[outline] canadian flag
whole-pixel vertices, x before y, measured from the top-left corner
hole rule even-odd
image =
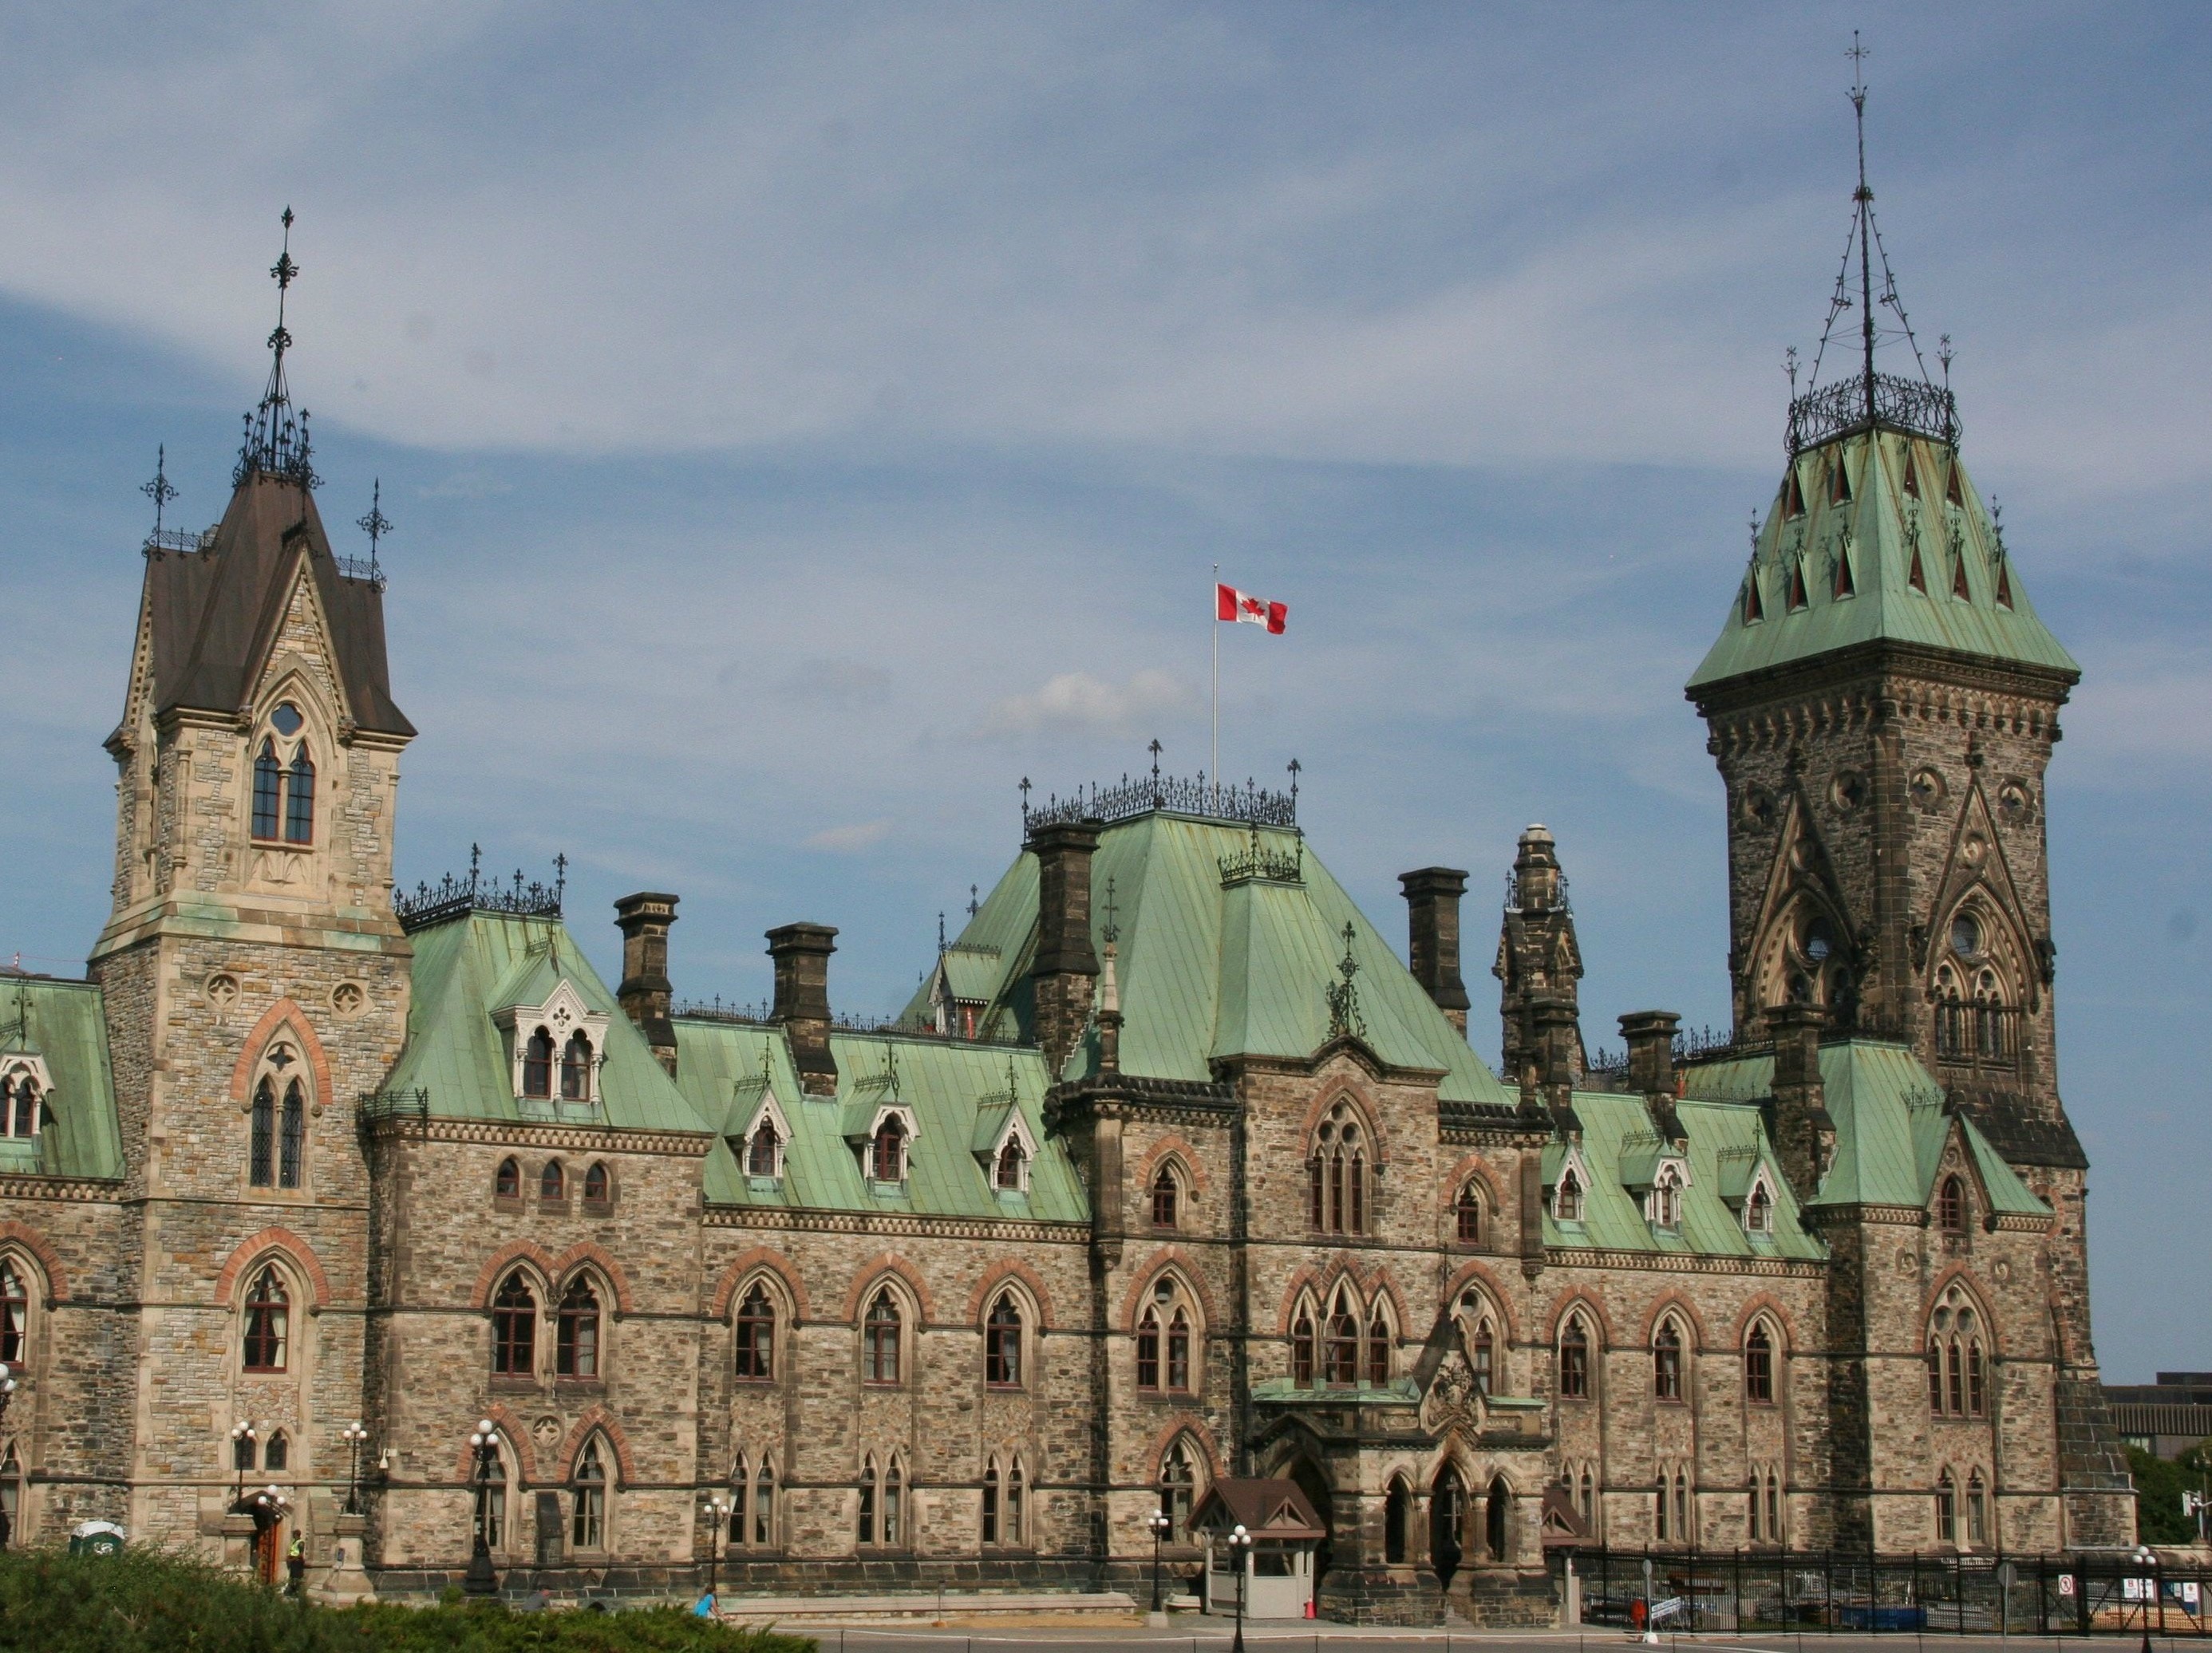
[[[1224,623],[1235,622],[1264,625],[1270,634],[1280,635],[1285,631],[1288,605],[1280,602],[1270,602],[1224,584],[1217,584],[1217,620]]]

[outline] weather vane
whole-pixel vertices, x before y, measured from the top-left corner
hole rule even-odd
[[[140,491],[153,501],[156,514],[153,532],[147,543],[150,546],[157,546],[161,541],[163,510],[167,503],[179,497],[179,490],[167,482],[165,471],[165,445],[157,446],[157,467],[155,477],[141,487]]]

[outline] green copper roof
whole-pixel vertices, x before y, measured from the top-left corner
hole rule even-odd
[[[1971,480],[1959,469],[1955,504],[1947,499],[1956,456],[1942,442],[1885,429],[1857,432],[1800,453],[1784,479],[1718,639],[1688,682],[1692,693],[1728,679],[1875,641],[1905,643],[2073,674],[2079,667],[2034,613],[2015,563],[2006,555]],[[1849,478],[1849,498],[1837,500],[1832,466],[1840,457]],[[1917,586],[1912,575],[1916,551],[1921,573]],[[1956,591],[1962,563],[1966,596]],[[1917,495],[1906,489],[1908,464]]]
[[[2049,1209],[2020,1179],[1967,1117],[1945,1111],[1941,1087],[1910,1049],[1901,1045],[1856,1039],[1821,1046],[1820,1064],[1825,1103],[1836,1127],[1836,1158],[1811,1204],[1817,1206],[1857,1204],[1924,1206],[1932,1196],[1942,1152],[1952,1128],[1959,1129],[1995,1210],[2003,1214],[2044,1215]],[[1772,1056],[1756,1055],[1687,1067],[1686,1085],[1692,1096],[1734,1103],[1754,1102],[1771,1095]]]
[[[707,1197],[713,1203],[1073,1222],[1089,1218],[1085,1192],[1062,1143],[1045,1137],[1040,1109],[1049,1080],[1037,1050],[903,1035],[833,1032],[830,1048],[839,1073],[834,1097],[802,1096],[781,1027],[679,1017],[677,1021],[679,1086],[695,1110],[713,1121],[729,1144],[709,1161]],[[876,1184],[865,1176],[861,1146],[855,1141],[890,1105],[905,1109],[914,1121],[906,1182],[895,1188]],[[791,1131],[780,1179],[745,1176],[732,1150],[762,1109],[764,1088]],[[1039,1152],[1030,1165],[1028,1188],[1019,1192],[996,1189],[984,1157],[1017,1107]]]
[[[680,1093],[559,921],[478,911],[414,933],[411,1001],[405,1047],[386,1085],[389,1091],[427,1091],[428,1110],[434,1116],[507,1121],[556,1120],[628,1128],[704,1133],[710,1128]],[[496,1011],[520,1004],[542,1004],[559,981],[567,981],[592,1012],[608,1016],[598,1106],[525,1102],[515,1096],[508,1034],[493,1018]]]
[[[0,1172],[114,1179],[124,1172],[101,991],[92,983],[24,975],[0,975],[0,1061],[9,1054],[33,1054],[43,1061],[51,1085],[46,1097],[49,1117],[35,1139],[0,1139]]]
[[[1116,973],[1124,1023],[1120,1048],[1121,1070],[1138,1076],[1204,1082],[1212,1079],[1212,1060],[1246,1054],[1306,1060],[1329,1040],[1332,1023],[1328,989],[1340,981],[1349,923],[1357,1018],[1366,1043],[1384,1063],[1442,1073],[1441,1101],[1510,1104],[1512,1098],[1294,830],[1249,827],[1159,811],[1112,824],[1103,831],[1091,867],[1093,944],[1103,953],[1109,921],[1119,926]],[[960,946],[998,951],[988,1024],[994,1032],[1026,1033],[1032,1009],[1027,979],[1036,930],[1037,871],[1035,855],[1023,852],[959,936]],[[1085,1040],[1069,1060],[1071,1076],[1096,1067],[1096,1040]],[[917,994],[902,1019],[919,1024],[928,1018],[927,990]],[[1243,876],[1234,864],[1257,859],[1278,876]]]

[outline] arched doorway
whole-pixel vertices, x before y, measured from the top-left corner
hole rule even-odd
[[[1300,1457],[1289,1468],[1288,1476],[1303,1492],[1318,1516],[1325,1534],[1313,1552],[1313,1575],[1316,1589],[1333,1560],[1334,1513],[1331,1490],[1310,1458]]]
[[[1386,1495],[1384,1511],[1384,1559],[1387,1565],[1400,1565],[1408,1561],[1412,1495],[1403,1480],[1393,1478]]]
[[[1486,1496],[1486,1547],[1489,1560],[1501,1562],[1510,1559],[1510,1519],[1513,1494],[1501,1474],[1492,1480]]]
[[[234,1515],[243,1514],[250,1516],[254,1526],[249,1556],[253,1577],[260,1583],[275,1585],[283,1575],[283,1528],[280,1516],[256,1496],[249,1495],[231,1508]]]
[[[1465,1513],[1466,1494],[1456,1468],[1448,1463],[1438,1474],[1432,1486],[1430,1504],[1430,1529],[1431,1564],[1440,1584],[1448,1587],[1461,1563],[1462,1553],[1461,1538]]]

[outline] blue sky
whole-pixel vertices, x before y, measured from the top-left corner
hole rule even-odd
[[[844,1011],[893,1010],[932,955],[936,923],[1016,851],[1020,777],[1059,789],[1140,767],[1155,735],[1178,772],[1205,765],[1207,570],[1291,605],[1290,633],[1224,635],[1223,769],[1270,782],[1297,756],[1313,844],[1389,931],[1401,926],[1395,873],[1437,861],[1471,868],[1474,976],[1518,828],[1549,823],[1575,884],[1591,1041],[1649,1004],[1718,1024],[1726,1007],[1721,788],[1680,685],[1716,631],[1782,455],[1784,347],[1814,342],[1850,209],[1849,28],[1866,31],[1874,186],[1905,299],[1924,340],[1952,333],[1968,453],[2041,611],[2086,667],[2050,791],[2064,1094],[2091,1152],[2097,1334],[2110,1377],[2212,1364],[2201,1298],[2208,1124],[2206,811],[2212,799],[2212,588],[2198,501],[2206,482],[2209,15],[2196,7],[750,7],[440,5],[0,8],[0,956],[72,971],[105,914],[112,771],[99,744],[119,709],[155,445],[166,442],[184,526],[220,514],[238,423],[264,376],[277,211],[295,208],[293,387],[315,416],[325,519],[348,523],[383,480],[396,693],[422,732],[404,766],[401,876],[571,859],[570,919],[611,970],[611,898],[641,886],[682,895],[672,973],[684,995],[763,996],[763,930],[801,917],[841,927],[832,994]]]

